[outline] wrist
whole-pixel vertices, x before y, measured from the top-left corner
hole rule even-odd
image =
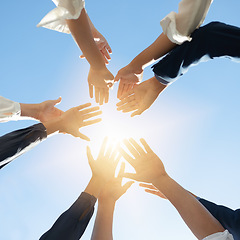
[[[166,85],[165,85],[160,82],[155,78],[157,77],[153,77],[152,79],[152,83],[153,89],[159,92],[161,92],[168,86]]]
[[[40,104],[28,104],[20,103],[21,112],[21,116],[24,117],[30,117],[36,119],[38,119],[39,112],[40,106]]]
[[[98,177],[94,176],[93,175],[91,179],[90,179],[89,183],[84,192],[88,193],[88,194],[92,195],[97,198],[98,198],[101,191],[105,184],[105,181],[102,179]]]
[[[45,127],[47,132],[47,135],[49,135],[59,131],[60,132],[64,132],[61,128],[61,116],[59,117],[46,122],[42,123]]]
[[[138,61],[137,62],[134,58],[128,65],[128,66],[131,70],[132,72],[136,74],[140,74],[142,73],[144,68],[143,65],[139,64]]]
[[[171,180],[171,178],[165,171],[165,173],[160,175],[154,179],[152,180],[152,184],[162,192],[162,188],[163,188],[168,185],[168,184]]]

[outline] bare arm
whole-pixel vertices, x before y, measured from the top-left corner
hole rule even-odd
[[[154,152],[153,152],[144,139],[140,139],[145,149],[143,149],[135,140],[132,139],[124,141],[125,145],[135,158],[133,158],[129,155],[121,148],[121,152],[124,158],[135,168],[136,174],[129,173],[122,176],[127,177],[135,180],[144,182],[151,183],[158,188],[161,192],[173,205],[177,210],[189,228],[198,239],[202,239],[206,237],[215,233],[222,232],[225,230],[221,225],[203,206],[197,199],[172,179],[168,175],[165,170],[164,166],[162,162]]]

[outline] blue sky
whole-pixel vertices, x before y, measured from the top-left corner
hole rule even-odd
[[[198,195],[214,202],[228,206],[234,209],[239,207],[240,198],[239,189],[239,146],[240,142],[239,113],[239,65],[226,59],[218,59],[193,68],[183,77],[169,87],[158,99],[151,108],[140,117],[132,118],[115,110],[117,85],[110,94],[110,103],[102,107],[103,112],[102,123],[82,130],[93,140],[89,144],[95,154],[104,136],[121,131],[122,136],[144,137],[153,149],[163,161],[169,174],[184,187]],[[87,75],[89,67],[87,62],[78,58],[81,53],[70,36],[45,29],[35,27],[41,18],[55,6],[50,0],[34,1],[27,0],[1,3],[2,12],[0,17],[2,24],[0,43],[1,89],[0,95],[19,102],[28,103],[37,103],[48,99],[63,98],[59,108],[64,110],[77,105],[91,101],[88,96]],[[1,170],[0,179],[0,240],[30,240],[37,239],[50,228],[59,215],[69,207],[84,189],[91,175],[86,156],[86,142],[66,135],[59,134],[51,137]],[[86,8],[94,24],[107,39],[113,50],[112,59],[109,68],[114,75],[122,67],[129,63],[138,53],[154,41],[161,32],[160,21],[170,11],[177,10],[178,1],[136,1],[111,1],[104,0],[100,1],[86,1]],[[136,184],[117,202],[114,219],[114,240],[135,239],[141,240],[170,239],[190,240],[195,239],[169,202],[147,194]],[[214,2],[206,19],[205,23],[216,20],[240,26],[239,12],[240,2],[219,0]],[[36,123],[30,120],[14,122],[2,123],[0,127],[0,135]],[[86,240],[90,238],[95,216],[94,215],[82,239]],[[144,73],[144,80],[152,77],[150,66]]]

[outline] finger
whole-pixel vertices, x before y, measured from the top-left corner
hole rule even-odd
[[[126,92],[128,92],[133,88],[134,84],[128,84],[128,87]]]
[[[95,99],[96,103],[99,103],[99,97],[100,91],[98,87],[95,87]]]
[[[120,179],[122,175],[123,175],[125,171],[125,163],[123,162],[122,161],[119,172],[117,177],[119,178],[120,176]]]
[[[84,59],[85,57],[83,54],[79,56],[79,58]]]
[[[123,141],[125,145],[133,156],[136,158],[138,158],[140,155],[138,151],[133,147],[129,141],[129,140],[124,139]]]
[[[62,100],[62,98],[61,97],[57,98],[59,99],[53,100],[54,101],[54,105],[58,105]]]
[[[102,111],[98,111],[96,112],[87,114],[83,116],[83,120],[87,120],[88,119],[102,114]]]
[[[135,160],[129,155],[121,148],[119,150],[120,153],[125,159],[126,160],[134,167],[135,163],[134,165]]]
[[[115,169],[118,164],[122,156],[120,156],[122,155],[118,153],[117,156],[114,161],[114,165]]]
[[[138,105],[133,105],[135,106],[131,106],[127,108],[122,110],[123,113],[126,113],[137,110],[139,107]]]
[[[104,92],[104,88],[101,88],[100,91],[100,99],[99,104],[102,105],[103,105],[104,98],[105,94]]]
[[[129,141],[134,147],[138,152],[140,155],[146,154],[145,153],[142,147],[132,138],[130,138]]]
[[[112,50],[108,43],[107,42],[105,47],[111,55],[112,51]]]
[[[111,154],[113,150],[113,148],[112,144],[110,144],[107,149],[106,152],[105,156],[103,156],[107,159],[109,159]]]
[[[124,84],[125,85],[121,79],[119,85],[118,89],[117,98],[119,98],[123,95],[122,94],[124,88]]]
[[[149,189],[145,189],[145,192],[152,194],[153,194],[164,199],[167,199],[165,195],[158,191],[151,190]]]
[[[105,98],[105,103],[108,103],[109,99],[109,89],[105,89],[104,92],[105,90],[105,97],[104,100]]]
[[[125,94],[124,94],[120,97],[120,101],[121,100],[133,94],[135,94],[134,89],[131,90]]]
[[[146,188],[157,191],[159,190],[154,186],[152,184],[140,183],[139,186],[141,187]]]
[[[80,105],[75,108],[78,110],[78,111],[84,108],[91,106],[91,103],[85,103],[87,104]]]
[[[121,95],[125,94],[126,92],[127,94],[128,84],[124,84],[124,87],[123,87]]]
[[[79,114],[83,115],[96,111],[100,109],[100,107],[98,106],[94,107],[91,107],[91,108],[80,111]]]
[[[87,141],[91,141],[90,140],[87,136],[83,134],[78,131],[75,133],[75,136]]]
[[[93,98],[93,85],[91,84],[89,84],[89,92],[90,98]]]
[[[106,60],[110,60],[111,58],[108,52],[104,47],[101,51],[103,55],[108,59]]]
[[[140,115],[146,110],[143,110],[141,109],[143,108],[139,109],[131,114],[131,117],[138,116],[136,115]]]
[[[129,102],[125,103],[125,105],[123,105],[117,108],[118,111],[120,111],[123,110],[121,111],[128,110],[130,108],[135,108],[133,109],[138,108],[138,103],[135,99]]]
[[[106,147],[108,139],[109,138],[105,137],[101,146],[98,157],[99,159],[99,157],[103,157],[105,152]]]
[[[124,104],[135,100],[135,96],[133,95],[129,95],[123,99],[118,103],[116,105],[120,107],[120,106],[124,105]]]
[[[122,177],[132,179],[138,181],[137,179],[137,175],[133,173],[124,173],[122,176]]]
[[[94,161],[94,158],[93,157],[89,146],[87,146],[87,154],[88,162],[91,168],[92,168],[92,165]]]
[[[83,127],[95,124],[100,122],[103,120],[100,118],[92,120],[91,120],[84,122],[83,123]]]
[[[114,82],[116,82],[120,80],[120,74],[118,72],[114,79]]]
[[[146,139],[141,138],[140,141],[144,147],[147,152],[149,153],[154,152],[152,150],[145,140]]]
[[[130,181],[126,183],[122,186],[123,194],[126,193],[127,190],[131,187],[134,182],[135,181]]]

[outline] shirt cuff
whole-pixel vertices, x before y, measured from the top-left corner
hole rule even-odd
[[[20,104],[17,102],[12,101],[8,99],[1,97],[0,98],[0,122],[6,122],[12,120],[19,120],[20,114],[21,116],[21,111]]]
[[[69,27],[68,26],[65,20],[68,19],[78,19],[80,15],[83,8],[85,8],[85,1],[83,0],[66,0],[58,1],[60,0],[55,0],[54,2],[57,6],[57,7],[48,13],[40,22],[37,26],[38,27],[43,27],[60,32],[66,33],[70,33]]]
[[[161,77],[156,74],[154,74],[156,79],[162,84],[168,86],[173,82],[169,82],[165,80]]]
[[[175,12],[171,12],[163,19],[162,19],[160,23],[162,27],[164,34],[168,37],[170,41],[179,45],[186,41],[191,41],[192,38],[189,36],[183,35],[177,30],[176,21],[176,14]]]
[[[223,231],[225,232],[219,232],[206,237],[207,238],[202,239],[205,240],[234,240],[233,236],[228,232],[228,230]]]

